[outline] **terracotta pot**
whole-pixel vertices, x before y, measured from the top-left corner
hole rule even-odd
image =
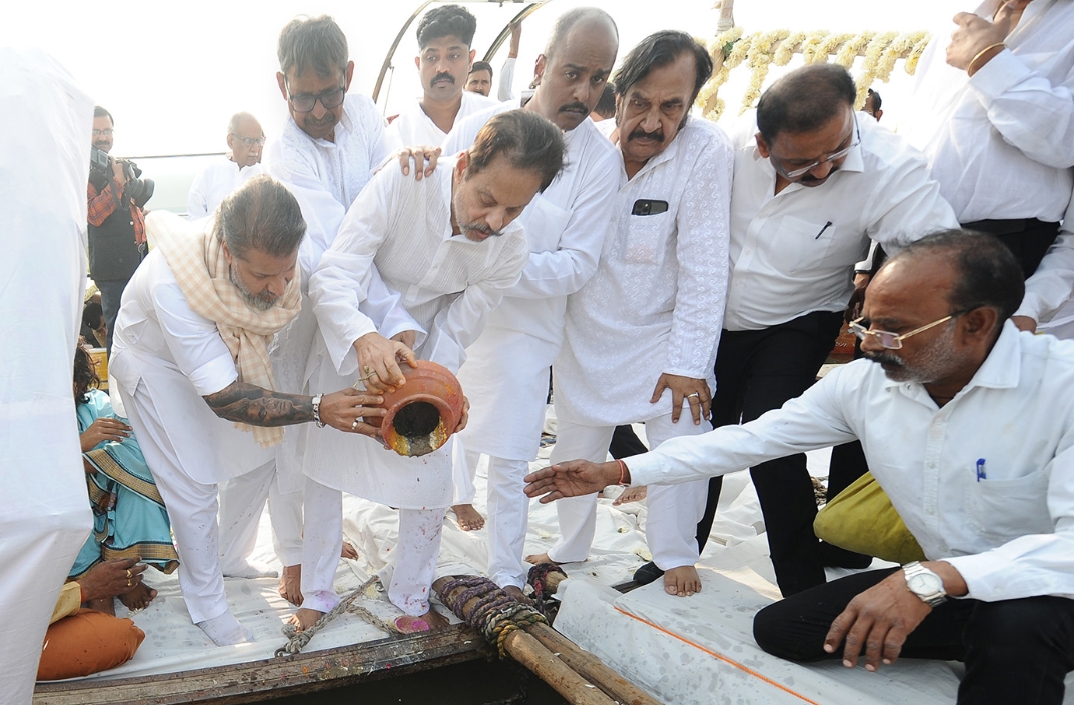
[[[385,442],[400,455],[414,457],[427,454],[441,447],[454,431],[462,415],[463,397],[461,386],[456,378],[446,367],[430,361],[419,360],[417,369],[406,364],[400,365],[407,382],[393,392],[384,394],[382,406],[387,411],[380,424]]]

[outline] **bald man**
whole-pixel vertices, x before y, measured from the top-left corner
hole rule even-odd
[[[232,116],[228,124],[227,144],[229,150],[227,154],[214,160],[197,175],[191,185],[188,197],[188,220],[195,220],[207,217],[214,212],[222,200],[248,179],[261,173],[261,159],[265,138],[261,125],[253,115],[247,112],[239,112]]]

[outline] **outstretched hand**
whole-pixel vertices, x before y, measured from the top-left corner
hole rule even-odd
[[[414,178],[419,182],[424,177],[430,176],[434,173],[441,151],[441,147],[415,146],[401,149],[396,155],[403,175],[409,176],[412,162],[417,166],[422,164],[425,168],[416,168]]]
[[[541,497],[540,503],[549,503],[558,499],[592,494],[600,491],[609,485],[618,483],[620,475],[620,468],[617,462],[599,464],[584,460],[573,460],[536,471],[526,476],[524,480],[527,484],[524,490],[528,498]]]
[[[340,431],[365,435],[380,440],[381,426],[366,423],[365,419],[375,417],[383,417],[386,412],[384,408],[378,405],[383,404],[383,397],[351,388],[347,388],[334,393],[323,395],[320,405],[320,417],[322,422]]]
[[[399,366],[400,361],[405,362],[414,368],[418,367],[415,353],[408,346],[394,339],[389,340],[374,331],[357,339],[353,344],[358,356],[359,370],[359,377],[369,391],[380,394],[392,391],[406,382],[405,378]]]

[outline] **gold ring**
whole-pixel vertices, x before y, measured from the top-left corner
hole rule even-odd
[[[132,574],[130,570],[128,568],[126,571],[126,576],[129,581],[132,577]]]
[[[132,581],[128,579],[127,582],[127,588],[132,587]]]
[[[351,427],[352,431],[357,431],[359,423],[359,420],[356,418],[353,423]]]

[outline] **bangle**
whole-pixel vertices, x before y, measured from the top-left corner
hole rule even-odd
[[[967,74],[971,76],[977,71],[973,68],[975,63],[985,54],[993,49],[1000,47],[1006,48],[1005,43],[1000,42],[991,45],[985,48],[976,54],[967,65],[966,70]]]
[[[617,484],[620,486],[627,486],[626,477],[627,471],[628,469],[624,461],[620,459],[615,459],[620,468],[620,475],[619,480]]]
[[[323,394],[319,393],[312,398],[313,414],[314,420],[318,428],[324,428],[327,424],[320,419],[320,406]]]

